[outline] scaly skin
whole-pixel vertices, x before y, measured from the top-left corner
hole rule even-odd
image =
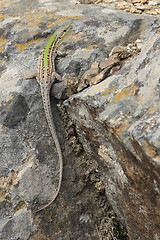
[[[64,36],[67,34],[71,27],[67,26],[68,27],[64,27],[62,31],[58,34],[59,33],[54,33],[48,42],[45,48],[42,53],[38,69],[38,73],[37,80],[40,85],[41,92],[43,104],[44,109],[47,121],[56,147],[59,159],[59,163],[60,167],[59,172],[59,182],[58,187],[51,201],[36,211],[37,212],[38,212],[46,208],[51,204],[52,204],[58,195],[61,186],[63,170],[63,162],[62,151],[60,145],[55,128],[55,126],[53,120],[51,109],[50,98],[50,91],[53,81],[54,83],[55,78],[60,79],[61,77],[55,71],[55,65],[54,60],[58,46],[60,45],[62,41]]]

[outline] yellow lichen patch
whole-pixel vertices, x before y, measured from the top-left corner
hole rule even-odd
[[[4,59],[0,59],[0,63],[1,67],[5,62]]]
[[[60,15],[56,15],[54,12],[51,16],[51,17],[48,21],[46,25],[46,26],[48,29],[52,28],[56,26],[58,27],[60,23],[66,23],[63,25],[66,25],[68,23],[69,19],[70,18],[65,17],[67,18],[62,18],[62,16]],[[50,19],[53,20],[53,15],[55,20],[56,19],[54,22],[53,24],[53,21],[49,21]]]
[[[10,196],[9,192],[8,192],[4,189],[0,189],[0,203],[6,202],[11,203]]]
[[[97,48],[99,46],[96,44],[94,44],[89,46],[85,49],[88,50],[90,50],[94,48]]]
[[[0,38],[0,52],[3,52],[4,49],[6,44],[8,41],[9,40]]]
[[[27,26],[30,27],[35,27],[39,26],[41,22],[41,17],[43,16],[39,15],[41,16],[37,16],[37,12],[36,14],[32,13],[34,14],[25,17],[25,21],[27,21]]]
[[[63,17],[62,19],[62,16],[59,16],[59,19],[56,20],[55,24],[61,23],[61,22],[66,24],[68,22],[69,18],[67,17]]]
[[[153,147],[146,141],[144,141],[144,145],[146,153],[151,157],[153,158],[157,156],[157,152],[156,152],[154,148],[153,150]]]
[[[74,41],[78,42],[77,41],[82,39],[83,37],[82,33],[78,33],[76,34],[72,34],[74,35],[70,34],[68,35],[71,36],[70,41],[71,42],[76,42]]]
[[[47,236],[45,236],[47,235],[40,232],[36,232],[36,233],[32,235],[33,239],[36,240],[51,240],[51,238]]]
[[[84,18],[84,16],[70,16],[71,20],[72,19],[78,20]]]
[[[112,100],[117,101],[118,101],[126,98],[130,96],[133,96],[134,95],[136,90],[138,90],[138,86],[134,85],[132,85],[128,87],[124,89],[123,89],[115,95],[114,99]]]
[[[16,4],[17,4],[17,0],[13,0],[11,1],[1,1],[1,5],[0,3],[1,7],[2,10],[3,8],[6,9],[8,8],[8,10],[11,6],[13,8],[15,3]]]
[[[7,101],[11,100],[15,97],[12,95],[8,95],[7,97]]]
[[[17,47],[19,51],[23,51],[30,45],[37,41],[38,40],[31,40],[26,43],[20,44],[22,43],[15,44]],[[41,39],[38,39],[39,42]]]
[[[9,195],[10,184],[10,180],[12,180],[8,177],[1,177],[0,180],[0,202],[6,201],[6,196]]]
[[[7,15],[0,13],[0,21],[5,20],[3,19],[7,18]]]
[[[8,189],[8,191],[11,187],[12,186],[18,184],[19,180],[17,176],[17,173],[13,171],[10,175],[11,176],[1,177],[0,180],[0,188],[4,189]]]
[[[148,113],[153,113],[157,110],[160,109],[160,103],[158,103],[158,104],[150,107],[148,111]]]
[[[40,11],[36,12],[38,11],[26,11],[18,15],[21,18],[21,22],[17,24],[19,25],[22,25],[24,29],[24,25],[29,31],[31,26],[32,27],[36,29],[36,28],[40,28],[38,27],[42,21],[43,16],[44,16],[42,12]],[[17,11],[16,14],[18,11],[17,9]]]
[[[107,96],[108,95],[112,92],[114,91],[115,87],[116,86],[113,86],[106,88],[103,93],[103,96]]]
[[[18,173],[14,171],[12,171],[11,176],[11,184],[14,186],[18,184],[19,182]]]
[[[129,126],[129,122],[127,121],[123,121],[121,124],[115,131],[118,135],[122,132],[126,130]]]
[[[28,41],[27,43],[21,44],[22,43],[16,44],[15,44],[17,47],[19,51],[24,51],[30,44]]]
[[[60,22],[56,21],[54,23],[50,21],[46,23],[46,28],[48,29],[52,29],[53,28],[57,30],[58,26],[58,23]]]
[[[3,202],[5,199],[6,195],[8,195],[8,194],[5,189],[0,189],[0,202]]]
[[[7,188],[9,187],[10,177],[6,176],[7,177],[2,176],[1,178],[0,176],[0,188],[8,189]]]
[[[22,199],[21,202],[20,200],[16,206],[15,205],[14,212],[16,212],[26,207],[26,205],[24,201]]]
[[[18,184],[19,181],[17,177],[17,173],[13,171],[13,172],[10,173],[10,176],[5,176],[4,178],[4,176],[0,178],[0,202],[1,202],[5,201],[10,202],[10,200],[5,200],[7,199],[6,196],[8,196],[10,191],[11,187],[17,184]]]
[[[44,23],[43,17],[44,19],[44,14],[46,14],[46,11],[47,13],[46,29],[47,28],[51,28],[56,25],[58,25],[59,22],[67,22],[68,20],[68,18],[62,18],[62,16],[61,15],[57,15],[55,11],[50,11],[48,12],[44,9],[42,10],[44,11],[40,11],[37,16],[37,12],[36,11],[36,15],[33,11],[31,16],[29,13],[27,17],[25,15],[25,22],[26,20],[28,21],[27,25],[30,27],[31,26],[39,26],[42,21]]]

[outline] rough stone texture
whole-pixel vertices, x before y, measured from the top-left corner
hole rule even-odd
[[[159,50],[160,41],[158,25],[159,21],[158,17],[154,17],[134,15],[109,9],[107,5],[99,6],[75,5],[75,1],[27,1],[21,0],[15,0],[11,2],[6,0],[1,3],[0,26],[1,41],[0,48],[1,73],[0,77],[1,125],[0,145],[1,149],[0,174],[0,240],[44,240],[57,239],[61,240],[86,239],[128,239],[110,205],[112,206],[122,224],[127,226],[130,239],[153,240],[159,239],[159,169],[159,144],[160,140],[159,119]],[[69,115],[63,109],[61,119],[58,113],[53,99],[53,113],[64,156],[64,176],[60,195],[52,206],[39,214],[35,214],[35,210],[52,199],[53,193],[57,185],[59,165],[56,150],[45,119],[38,85],[35,78],[24,79],[36,71],[38,58],[48,39],[50,34],[65,23],[71,23],[72,27],[71,33],[65,40],[59,49],[67,55],[56,57],[56,69],[62,76],[64,81],[56,91],[56,96],[61,96],[65,85],[69,86],[64,97],[71,96],[64,105]],[[119,45],[124,46],[137,39],[142,39],[144,43],[142,50],[138,57],[126,62],[120,70],[100,83],[72,96],[77,90],[81,77],[90,67],[94,61],[103,61],[114,46]]]
[[[155,15],[159,15],[160,13],[160,1],[158,0],[77,0],[77,3],[90,4],[100,4],[107,3],[111,5],[109,6],[115,9],[124,10],[128,12],[142,14],[142,13]]]
[[[160,68],[160,60],[159,56],[160,52],[160,37],[159,33],[152,32],[149,37],[148,33],[141,53],[137,58],[129,62],[119,71],[99,84],[91,87],[81,93],[77,94],[69,99],[66,103],[69,113],[76,125],[77,131],[80,137],[86,152],[96,160],[101,168],[101,179],[105,184],[106,194],[113,206],[119,216],[126,222],[131,239],[159,239],[160,219],[159,211],[160,209],[159,182],[160,164],[160,120],[159,116],[160,112],[159,84]]]

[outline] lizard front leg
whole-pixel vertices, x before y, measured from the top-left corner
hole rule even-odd
[[[51,82],[54,83],[55,77],[58,81],[62,81],[62,77],[56,72],[54,71],[51,76]]]

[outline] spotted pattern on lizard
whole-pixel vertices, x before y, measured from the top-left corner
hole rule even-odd
[[[50,90],[53,83],[56,77],[59,81],[61,79],[60,75],[56,73],[55,68],[55,64],[54,60],[56,56],[57,49],[63,40],[64,36],[70,31],[71,27],[72,26],[68,26],[63,28],[60,33],[54,33],[48,42],[46,46],[41,55],[40,62],[39,61],[37,80],[40,86],[43,105],[47,121],[56,147],[59,159],[59,181],[57,190],[56,190],[52,199],[50,202],[39,209],[35,212],[38,212],[46,208],[52,203],[53,203],[56,198],[58,195],[61,186],[63,171],[63,160],[61,147],[58,139],[53,119],[52,115],[50,97]]]

